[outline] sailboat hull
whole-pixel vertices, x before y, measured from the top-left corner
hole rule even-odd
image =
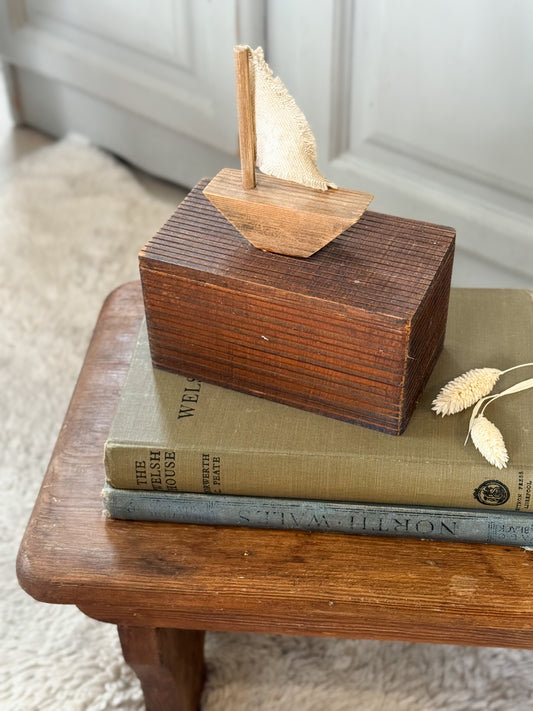
[[[256,174],[256,188],[248,190],[243,189],[240,170],[224,169],[204,188],[204,194],[221,213],[251,244],[260,249],[297,257],[309,257],[326,245],[356,222],[362,215],[374,197],[369,194],[338,188],[321,192],[287,181],[260,174]]]

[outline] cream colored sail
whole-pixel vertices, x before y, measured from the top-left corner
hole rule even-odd
[[[247,46],[236,46],[234,50],[241,170],[222,169],[204,189],[203,193],[220,213],[257,249],[298,257],[310,257],[355,223],[363,215],[373,195],[341,188],[327,190],[336,186],[322,175],[316,166],[316,143],[307,121],[279,78],[274,78],[264,59],[262,48],[252,50]]]
[[[265,61],[262,47],[249,52],[250,77],[255,119],[256,153],[256,165],[265,174],[279,178],[296,182],[308,187],[324,191],[331,187],[337,187],[321,174],[316,165],[317,157],[316,142],[307,120],[279,77],[274,77],[271,69]]]

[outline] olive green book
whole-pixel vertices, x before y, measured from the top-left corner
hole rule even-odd
[[[405,432],[400,437],[386,434],[154,368],[151,361],[146,330],[143,326],[105,448],[106,482],[115,488],[235,495],[450,507],[532,511],[531,492],[533,476],[533,390],[498,399],[487,407],[485,414],[501,431],[510,454],[507,467],[499,470],[487,462],[470,442],[464,446],[471,410],[443,418],[431,411],[432,400],[445,383],[471,368],[488,367],[503,369],[533,360],[533,294],[525,290],[453,289],[444,349]],[[527,367],[502,376],[495,388],[495,393],[533,374]],[[213,342],[213,359],[218,356]]]

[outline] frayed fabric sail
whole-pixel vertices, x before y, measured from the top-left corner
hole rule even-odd
[[[263,49],[250,50],[250,71],[255,118],[256,150],[256,164],[263,173],[274,177],[299,183],[311,188],[323,191],[337,187],[321,174],[316,164],[317,158],[316,142],[307,120],[279,77],[274,77],[272,71],[264,59]]]

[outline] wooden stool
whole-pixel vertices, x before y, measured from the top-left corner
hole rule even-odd
[[[143,312],[140,285],[136,282],[119,287],[105,302],[46,475],[20,548],[17,570],[21,586],[38,601],[76,605],[91,618],[117,624],[125,659],[139,675],[148,709],[194,710],[199,704],[203,678],[203,630],[239,631],[533,648],[533,553],[519,548],[302,532],[114,521],[103,518],[100,493],[104,482],[103,447],[129,363]]]

